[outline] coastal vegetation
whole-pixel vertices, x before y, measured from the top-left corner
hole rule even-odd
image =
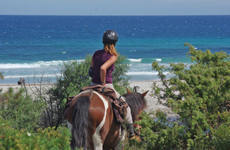
[[[175,150],[180,149],[212,149],[221,150],[230,149],[229,140],[230,142],[230,116],[229,112],[230,108],[230,56],[224,52],[217,52],[213,55],[210,50],[202,51],[194,49],[192,45],[186,44],[189,48],[187,55],[193,63],[188,65],[181,63],[176,64],[172,63],[169,67],[159,65],[157,61],[152,63],[152,68],[157,71],[164,86],[163,88],[154,85],[153,89],[159,101],[164,105],[172,109],[178,115],[173,118],[167,117],[165,113],[159,110],[149,114],[142,112],[141,119],[138,123],[142,126],[141,133],[143,139],[142,143],[131,141],[125,144],[125,149],[137,149],[146,150],[159,149],[166,150],[171,149]],[[57,78],[56,84],[48,89],[44,96],[40,89],[36,94],[36,98],[32,97],[22,90],[15,92],[11,89],[7,92],[0,95],[0,148],[7,149],[50,149],[51,146],[56,146],[55,149],[70,149],[69,144],[70,136],[68,130],[62,117],[66,101],[68,97],[78,94],[81,88],[90,84],[90,78],[88,75],[88,69],[90,65],[91,56],[86,56],[85,61],[81,62],[71,60],[67,63],[63,64],[61,71],[62,76]],[[126,57],[120,55],[117,62],[115,71],[113,75],[115,88],[121,94],[125,93],[125,87],[129,85],[128,82],[129,78],[126,74],[129,68],[126,62]],[[173,75],[169,78],[162,72],[169,72]],[[59,126],[57,130],[54,128],[59,121]]]
[[[156,117],[156,121],[152,119],[149,114],[144,113],[139,123],[142,127],[141,132],[144,138],[144,142],[138,146],[141,149],[163,149],[161,150],[170,149],[210,149],[225,150],[230,149],[229,140],[230,142],[230,104],[229,106],[230,98],[230,56],[223,51],[212,54],[210,50],[203,52],[199,50],[195,50],[194,47],[189,44],[184,44],[189,47],[189,51],[186,55],[195,63],[188,65],[181,63],[176,64],[172,63],[169,67],[161,66],[157,62],[153,62],[152,65],[153,69],[159,72],[159,76],[165,88],[160,88],[155,85],[154,88],[155,94],[160,102],[172,109],[178,116],[173,119],[174,121],[169,120],[165,114],[159,110],[155,113]],[[174,75],[168,79],[167,79],[163,72],[167,71]],[[164,104],[162,100],[167,100]]]
[[[3,73],[1,71],[0,74],[0,79],[4,79]]]

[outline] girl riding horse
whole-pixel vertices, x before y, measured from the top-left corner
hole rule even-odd
[[[104,32],[103,36],[102,40],[103,39],[104,48],[101,50],[96,51],[93,56],[91,62],[90,71],[89,69],[89,74],[92,78],[92,82],[91,85],[101,85],[112,89],[115,91],[117,99],[118,98],[120,98],[120,94],[114,89],[112,77],[112,72],[114,71],[115,67],[115,63],[117,59],[118,55],[115,48],[116,43],[118,40],[118,35],[115,31],[111,30],[108,30]],[[125,116],[125,118],[127,122],[127,126],[128,130],[130,133],[130,138],[133,138],[134,136],[133,118],[132,117],[130,108],[129,106],[125,109],[127,109],[127,113]]]

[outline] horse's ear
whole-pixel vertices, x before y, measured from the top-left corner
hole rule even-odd
[[[149,90],[147,91],[141,95],[144,97],[145,97]]]
[[[127,92],[128,93],[133,93],[127,88],[126,86]]]

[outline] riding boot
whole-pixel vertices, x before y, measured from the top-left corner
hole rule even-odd
[[[129,137],[130,140],[133,140],[134,139],[139,142],[143,142],[142,141],[141,137],[134,134],[134,130],[133,123],[129,123],[131,124],[127,124],[127,128],[130,134]]]
[[[129,132],[130,133],[129,138],[131,138],[136,135],[134,135],[134,130],[133,123],[129,123],[128,125],[127,123],[127,128]]]

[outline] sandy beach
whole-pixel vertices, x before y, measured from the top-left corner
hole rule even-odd
[[[139,93],[143,93],[149,90],[149,91],[145,97],[145,98],[147,102],[147,108],[144,110],[148,113],[153,112],[157,110],[163,111],[163,112],[167,114],[168,117],[177,116],[176,114],[171,111],[171,109],[163,105],[158,103],[158,100],[156,96],[154,96],[153,84],[156,83],[156,86],[161,87],[163,87],[162,82],[158,80],[153,80],[155,81],[130,81],[130,85],[133,89],[134,86],[139,86],[139,90],[138,91]]]
[[[143,93],[147,91],[149,91],[145,97],[145,98],[147,101],[147,108],[144,110],[148,113],[158,110],[158,109],[166,113],[168,117],[172,116],[176,116],[174,115],[176,114],[172,113],[171,109],[158,103],[158,100],[156,96],[154,96],[153,83],[155,82],[157,86],[162,87],[162,82],[160,81],[154,80],[156,81],[130,81],[130,87],[132,88],[135,86],[139,86],[139,88],[138,92]],[[0,89],[2,89],[2,93],[5,92],[11,87],[15,90],[13,91],[17,91],[22,87],[21,85],[13,84],[0,84]],[[33,93],[32,90],[36,90],[36,87],[39,88],[39,85],[26,85],[28,93],[31,94]],[[43,84],[42,86],[45,86],[47,89],[47,86],[52,86],[50,85]]]

